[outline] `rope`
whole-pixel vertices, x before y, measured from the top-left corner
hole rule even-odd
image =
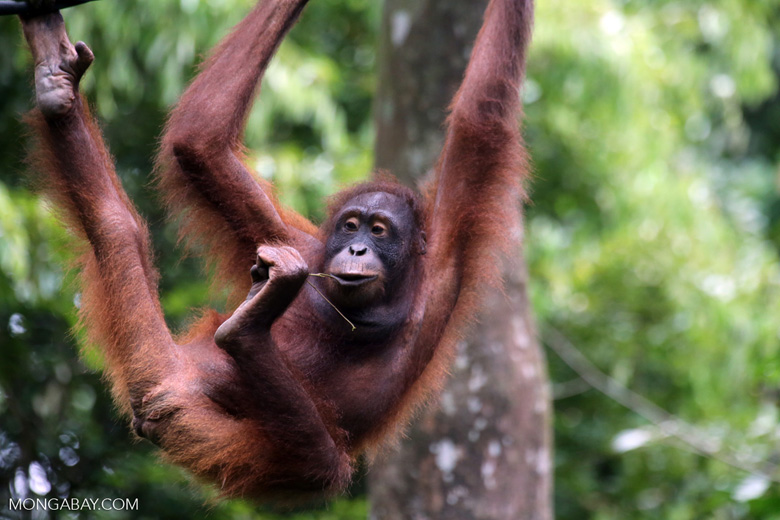
[[[43,4],[40,9],[36,9],[25,1],[15,0],[0,0],[0,15],[26,15],[28,16],[44,14],[86,3],[95,0],[57,0],[52,7],[48,8]]]

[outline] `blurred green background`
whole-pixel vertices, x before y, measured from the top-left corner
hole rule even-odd
[[[525,240],[534,309],[543,341],[559,349],[569,343],[595,363],[583,376],[604,386],[611,398],[597,391],[552,352],[548,352],[555,403],[555,508],[560,519],[780,519],[780,434],[778,408],[780,381],[780,93],[780,4],[777,0],[669,1],[551,0],[539,3],[525,89],[526,134],[536,170]],[[203,505],[210,493],[189,482],[184,472],[159,462],[146,442],[133,445],[126,424],[116,416],[93,359],[78,359],[78,338],[71,334],[79,295],[63,265],[70,254],[65,234],[26,184],[23,129],[18,119],[31,105],[31,65],[15,18],[0,18],[0,436],[0,518],[14,517],[6,508],[9,496],[138,497],[140,512],[102,514],[111,518],[279,518],[242,501]],[[172,328],[181,330],[195,306],[224,304],[205,301],[207,282],[198,262],[175,245],[175,227],[166,221],[148,179],[156,141],[165,114],[195,70],[198,59],[251,7],[251,0],[157,0],[153,2],[96,2],[65,13],[72,39],[87,41],[97,56],[83,88],[94,104],[125,186],[152,227],[162,279],[162,300]],[[315,219],[322,215],[321,197],[371,172],[373,134],[371,112],[380,3],[370,0],[319,0],[312,2],[270,68],[247,134],[253,167],[276,182],[284,201]],[[295,518],[366,518],[365,486],[358,480],[350,496],[321,509],[294,513]],[[660,412],[625,387],[670,412]]]

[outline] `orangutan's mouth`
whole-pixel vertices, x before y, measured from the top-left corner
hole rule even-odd
[[[332,276],[341,286],[358,286],[372,281],[378,278],[377,274],[364,273],[341,273],[339,274],[332,274]]]

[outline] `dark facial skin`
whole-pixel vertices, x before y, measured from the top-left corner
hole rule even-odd
[[[416,231],[412,210],[404,200],[394,195],[382,192],[373,192],[356,196],[345,204],[335,216],[333,229],[326,244],[326,260],[324,271],[336,278],[328,278],[325,286],[329,297],[345,308],[363,307],[386,301],[393,295],[388,294],[388,288],[397,286],[397,280],[404,275],[409,265]]]

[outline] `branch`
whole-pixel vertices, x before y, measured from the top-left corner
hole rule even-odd
[[[636,393],[601,371],[580,352],[561,332],[547,325],[544,329],[544,343],[550,348],[589,385],[647,420],[666,436],[679,440],[690,451],[776,483],[780,483],[780,468],[774,463],[767,461],[762,466],[749,462],[749,458],[733,447],[728,447],[724,450],[710,442],[707,435],[694,426],[661,408],[643,396]]]

